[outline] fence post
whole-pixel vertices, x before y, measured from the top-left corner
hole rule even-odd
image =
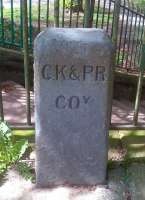
[[[118,35],[119,23],[120,9],[121,0],[116,0],[114,4],[115,4],[114,7],[114,14],[113,27],[112,40],[114,44],[115,50],[115,55],[116,57],[117,47],[117,43]]]
[[[48,28],[49,22],[49,0],[47,0],[47,7],[46,20],[46,25]]]
[[[38,32],[40,32],[41,27],[40,29],[41,24],[40,26],[41,22],[41,0],[38,0]]]
[[[113,71],[115,71],[116,62],[117,48],[118,33],[119,25],[120,9],[121,0],[116,0],[114,4],[115,4],[114,7],[114,17],[113,19],[115,20],[113,20],[112,41],[114,45],[114,51],[113,64],[112,62],[113,66]],[[113,105],[113,86],[111,87],[112,89],[112,91],[110,91],[110,99],[111,105]],[[112,107],[110,109],[110,118],[111,120],[112,112]],[[114,81],[114,76],[112,76],[112,82],[111,80],[112,84],[114,83],[113,79]],[[110,123],[111,125],[111,122]]]
[[[0,85],[0,121],[4,121],[4,118],[3,107],[2,94],[2,89]]]
[[[59,27],[59,0],[54,0],[54,25],[55,27]]]
[[[138,121],[138,116],[140,104],[141,98],[142,89],[143,81],[144,74],[145,62],[145,44],[143,44],[142,49],[141,61],[140,66],[140,71],[138,79],[137,90],[135,102],[134,112],[133,121],[134,125],[137,125]]]
[[[28,15],[27,4],[27,0],[22,0],[22,7],[23,23],[23,43],[24,59],[24,73],[25,81],[26,97],[26,108],[27,120],[27,124],[30,125],[31,123],[31,116],[30,99],[30,94],[29,77],[29,44],[28,39],[29,41],[28,26]]]
[[[94,12],[95,0],[91,0],[90,11],[90,19],[89,24],[91,28],[93,25],[93,18]]]

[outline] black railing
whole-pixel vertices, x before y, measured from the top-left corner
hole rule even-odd
[[[29,45],[30,49],[32,49],[35,36],[42,30],[46,27],[50,26],[63,27],[91,27],[101,28],[106,30],[111,37],[113,32],[114,8],[114,0],[100,0],[94,1],[89,9],[80,3],[83,1],[77,0],[57,0],[53,1],[49,0],[28,0],[29,41]],[[117,49],[116,66],[122,69],[131,70],[138,70],[139,64],[140,62],[141,50],[143,39],[144,24],[145,16],[137,11],[130,8],[125,3],[120,5],[118,38],[117,39]],[[0,45],[5,47],[5,46],[17,49],[18,48],[23,48],[23,29],[22,22],[23,18],[22,13],[22,1],[15,0],[11,0],[6,4],[4,0],[0,0]]]

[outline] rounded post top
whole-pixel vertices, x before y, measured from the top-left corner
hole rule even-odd
[[[37,42],[42,39],[49,40],[55,39],[59,41],[59,40],[63,40],[67,41],[71,40],[72,41],[90,43],[90,44],[95,43],[106,43],[107,47],[109,44],[110,49],[114,48],[110,38],[106,32],[102,29],[97,28],[47,28],[39,34],[38,35],[35,40],[34,45],[34,46],[37,45]]]

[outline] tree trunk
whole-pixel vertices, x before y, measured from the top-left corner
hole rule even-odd
[[[79,0],[79,10],[80,12],[84,12],[83,5],[83,0]]]
[[[84,27],[87,28],[91,28],[93,25],[93,18],[94,10],[95,0],[92,0],[88,1],[90,0],[85,0],[85,6],[84,21]]]

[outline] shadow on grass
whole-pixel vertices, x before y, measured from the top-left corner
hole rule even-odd
[[[109,151],[113,151],[112,152],[116,150],[117,154],[119,154],[121,150],[124,152],[123,159],[121,160],[113,160],[113,159],[108,161],[109,164],[108,165],[112,167],[112,165],[116,165],[125,164],[125,165],[131,162],[145,163],[145,131],[137,130],[132,130],[130,131],[119,131],[118,135],[114,134],[115,135],[110,135],[109,139]]]

